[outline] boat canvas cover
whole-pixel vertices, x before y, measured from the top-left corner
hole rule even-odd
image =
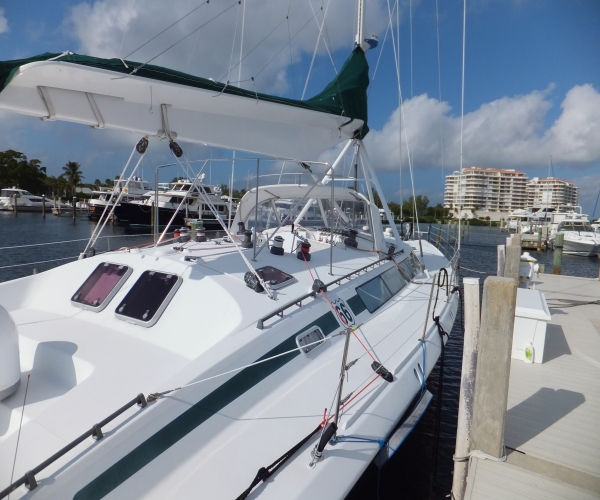
[[[348,138],[362,138],[368,133],[367,108],[368,66],[364,52],[358,46],[351,54],[334,80],[320,93],[311,99],[297,100],[259,93],[162,67],[117,59],[105,59],[71,53],[57,54],[47,53],[26,59],[0,62],[0,108],[49,120],[62,120],[85,124],[98,128],[121,129],[154,136],[164,136],[168,130],[178,141],[198,143],[279,157],[308,160]]]

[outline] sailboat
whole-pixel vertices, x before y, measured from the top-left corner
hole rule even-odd
[[[95,254],[86,250],[78,261],[26,278],[0,284],[0,489],[0,497],[61,499],[140,498],[343,498],[373,460],[382,467],[430,402],[426,380],[441,353],[458,311],[457,254],[450,260],[428,241],[404,241],[393,224],[384,233],[372,188],[377,189],[388,220],[393,220],[362,139],[367,134],[368,41],[362,33],[363,2],[359,2],[359,20],[355,48],[334,81],[315,97],[304,102],[268,96],[165,69],[117,59],[107,60],[67,53],[1,63],[0,109],[56,120],[136,132],[143,136],[131,152],[130,163],[143,158],[151,136],[165,137],[182,169],[191,171],[180,144],[203,143],[256,154],[257,184],[242,197],[231,225],[214,210],[226,236],[210,239],[198,234],[167,240],[166,230],[154,244]],[[283,160],[294,163],[307,181],[293,184],[259,185],[261,163]],[[339,186],[337,168],[348,149],[356,148],[367,194]],[[332,164],[308,160],[342,142],[342,152]],[[195,186],[200,182],[201,170],[191,177]],[[276,207],[283,202],[290,207],[284,213]],[[151,104],[162,112],[149,114]]]

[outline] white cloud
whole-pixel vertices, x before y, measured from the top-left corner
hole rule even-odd
[[[130,56],[132,60],[146,62],[214,17],[220,16],[152,62],[152,63],[216,79],[227,78],[230,62],[235,66],[239,60],[243,7],[245,11],[243,46],[242,80],[247,80],[254,75],[258,92],[285,92],[288,87],[287,70],[290,64],[290,50],[286,45],[291,37],[300,32],[292,41],[292,56],[295,62],[303,55],[312,56],[318,32],[318,26],[308,2],[283,2],[279,0],[247,1],[240,4],[235,1],[214,1],[199,8],[183,20]],[[149,1],[98,0],[91,4],[83,3],[74,6],[66,22],[66,29],[71,32],[79,44],[77,51],[99,57],[124,57],[199,5],[198,0],[181,0],[177,2]],[[330,0],[324,33],[333,50],[352,47],[356,11],[344,2]],[[385,0],[378,0],[369,4],[365,24],[368,32],[381,33],[387,25],[387,4]],[[320,23],[324,11],[320,10],[322,4],[326,9],[329,2],[313,1],[313,7]],[[238,68],[234,67],[229,78],[232,83],[238,80]],[[318,55],[326,55],[324,44],[320,42]],[[259,74],[260,70],[272,59],[271,63]],[[249,82],[243,86],[252,87]]]
[[[6,33],[6,32],[10,31],[10,30],[7,19],[4,12],[4,8],[0,8],[0,34]]]
[[[468,166],[517,168],[545,166],[551,153],[555,162],[565,166],[584,167],[600,160],[600,93],[588,84],[575,86],[568,91],[561,105],[562,112],[550,127],[545,128],[544,121],[552,105],[548,98],[553,88],[514,97],[505,97],[483,105],[478,109],[464,116],[463,165]],[[426,95],[420,95],[406,101],[404,107],[407,134],[414,167],[421,168],[442,165],[441,138],[443,133],[444,164],[451,168],[457,168],[460,160],[460,117],[452,114],[450,106]],[[373,130],[367,137],[365,141],[370,148],[373,162],[379,170],[396,170],[399,162],[398,131],[399,110],[397,108],[381,130]],[[407,150],[403,131],[402,154],[403,165],[407,165]]]

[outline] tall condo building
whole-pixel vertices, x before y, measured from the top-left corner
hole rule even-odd
[[[552,177],[542,179],[535,177],[528,182],[526,187],[527,197],[527,205],[530,207],[551,207],[558,208],[559,205],[566,205],[568,204],[577,205],[578,199],[578,188],[571,182]]]
[[[461,205],[464,210],[482,210],[492,212],[505,212],[509,213],[517,209],[524,209],[527,205],[527,194],[526,187],[528,178],[522,172],[511,169],[504,170],[498,169],[485,169],[476,167],[464,168],[462,175],[457,171],[446,177],[444,207],[456,211]]]

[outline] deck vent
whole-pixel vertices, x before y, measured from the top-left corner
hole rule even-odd
[[[319,328],[315,328],[307,332],[302,333],[296,337],[296,342],[298,346],[305,355],[309,353],[316,348],[320,346],[325,339],[325,336]]]

